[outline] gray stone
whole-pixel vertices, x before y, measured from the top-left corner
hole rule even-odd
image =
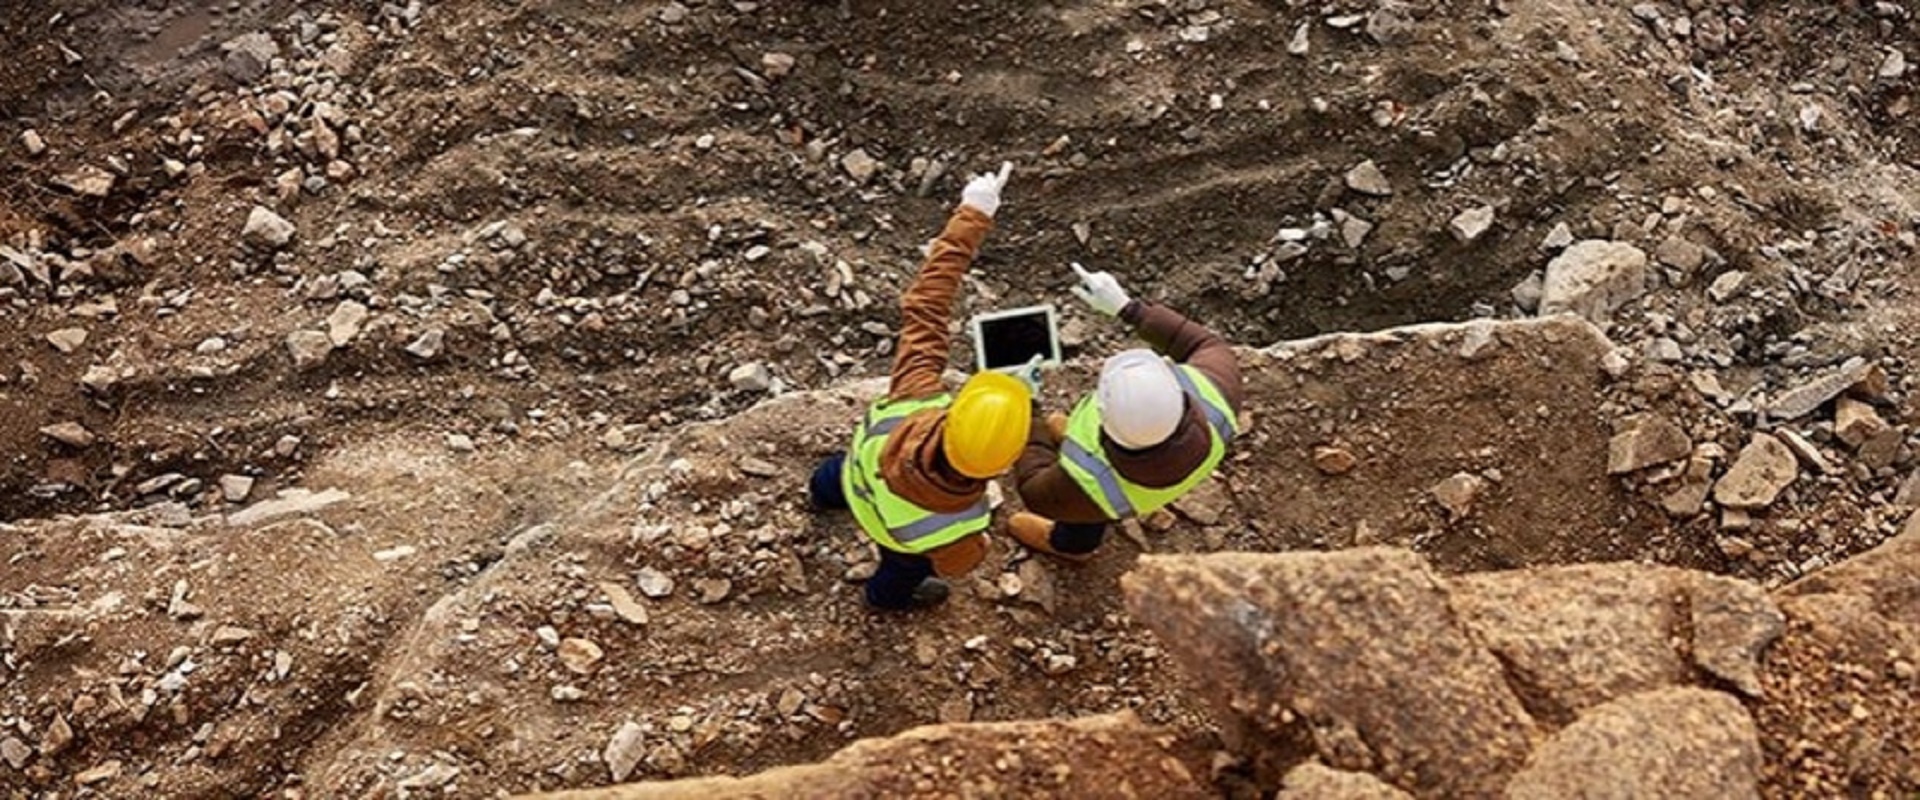
[[[1773,398],[1766,406],[1767,415],[1772,419],[1782,421],[1795,419],[1810,413],[1845,392],[1851,387],[1859,383],[1872,372],[1873,365],[1864,358],[1854,357],[1837,369],[1818,378],[1799,385]]]
[[[1369,774],[1337,770],[1316,762],[1308,761],[1288,772],[1280,790],[1275,796],[1275,800],[1413,800],[1411,795]]]
[[[1374,161],[1367,160],[1350,169],[1344,176],[1346,186],[1353,191],[1369,196],[1382,197],[1393,195],[1392,185],[1382,171]]]
[[[266,76],[272,60],[280,56],[280,48],[271,36],[262,32],[253,32],[232,39],[221,45],[225,55],[223,70],[231,78],[241,85],[250,84]]]
[[[1708,291],[1710,298],[1716,302],[1724,303],[1731,299],[1743,288],[1748,275],[1745,271],[1732,270],[1721,274],[1715,278],[1709,286]]]
[[[1467,472],[1459,472],[1442,481],[1431,489],[1432,496],[1446,511],[1450,518],[1458,520],[1465,517],[1471,513],[1474,502],[1487,487],[1487,481],[1479,475]]]
[[[1799,478],[1798,461],[1789,447],[1771,434],[1756,432],[1737,457],[1733,465],[1715,486],[1713,496],[1716,502],[1725,507],[1748,510],[1764,509],[1774,502],[1779,494]]]
[[[661,599],[671,595],[675,587],[675,583],[671,577],[653,567],[647,567],[639,570],[636,575],[636,584],[644,595],[653,599]]]
[[[295,235],[296,229],[292,223],[273,211],[257,205],[250,210],[241,236],[246,243],[255,247],[270,250],[276,250],[286,247]]]
[[[1661,414],[1649,413],[1632,417],[1624,423],[1621,431],[1610,440],[1607,472],[1612,475],[1625,474],[1687,458],[1692,454],[1693,445],[1685,431],[1671,419]]]
[[[343,347],[350,343],[360,332],[370,313],[366,306],[353,300],[347,300],[341,302],[327,319],[329,341],[334,348]]]
[[[1287,47],[1287,51],[1291,56],[1303,57],[1309,54],[1311,46],[1310,31],[1312,24],[1311,19],[1300,23],[1296,28],[1290,38]]]
[[[1574,236],[1569,225],[1563,221],[1556,224],[1542,240],[1540,249],[1551,252],[1563,250],[1574,243]]]
[[[1697,574],[1688,592],[1689,626],[1692,637],[1691,654],[1695,665],[1730,684],[1749,697],[1760,698],[1765,691],[1760,679],[1761,658],[1767,647],[1784,635],[1787,617],[1758,586],[1747,582]]]
[[[1232,505],[1232,501],[1219,480],[1205,480],[1178,499],[1171,506],[1174,511],[1202,526],[1212,526],[1221,524]]]
[[[218,482],[225,500],[230,503],[240,503],[245,501],[251,493],[255,483],[255,479],[249,476],[234,474],[220,476]]]
[[[1542,299],[1544,284],[1543,274],[1536,270],[1511,289],[1510,293],[1516,305],[1523,311],[1530,314],[1537,312]]]
[[[427,330],[405,347],[405,352],[410,355],[421,360],[430,360],[436,358],[441,352],[444,346],[445,331],[441,328],[435,327]]]
[[[613,781],[617,783],[626,781],[633,772],[645,754],[643,747],[643,727],[631,721],[626,721],[615,731],[602,752],[602,761],[607,764]]]
[[[728,379],[731,385],[737,390],[751,392],[766,392],[773,386],[771,376],[765,364],[756,362],[737,366],[729,372]]]
[[[1908,69],[1908,62],[1903,52],[1897,49],[1891,49],[1879,66],[1876,72],[1877,77],[1890,80],[1898,79],[1904,76]]]
[[[1566,798],[1643,797],[1757,798],[1762,758],[1756,727],[1745,708],[1729,694],[1694,688],[1674,688],[1640,693],[1591,710],[1542,744],[1527,765],[1507,786],[1506,796],[1515,800],[1562,800]]]
[[[1492,226],[1495,220],[1496,210],[1492,205],[1483,205],[1462,212],[1453,217],[1448,226],[1449,232],[1458,243],[1465,244],[1472,244],[1481,238]]]
[[[64,354],[70,354],[82,346],[88,338],[88,331],[83,328],[74,327],[54,331],[45,336],[48,343],[58,351]]]
[[[312,514],[351,499],[351,495],[343,490],[331,489],[318,492],[296,489],[286,489],[277,499],[260,502],[227,516],[225,521],[229,527],[248,527],[291,516]]]
[[[286,337],[286,345],[297,370],[308,370],[323,363],[333,347],[332,342],[328,335],[319,331],[303,330],[295,330]]]
[[[22,770],[32,757],[32,751],[24,742],[13,736],[8,736],[0,740],[0,758],[13,770]]]
[[[1574,244],[1550,262],[1546,270],[1540,314],[1575,313],[1598,325],[1605,326],[1615,309],[1645,293],[1647,255],[1638,248],[1623,242],[1588,240]]]
[[[1368,237],[1375,226],[1372,222],[1357,216],[1347,214],[1340,221],[1340,229],[1342,240],[1349,248],[1356,249],[1360,248]]]
[[[786,76],[794,70],[797,64],[795,57],[786,53],[770,52],[763,55],[761,61],[762,70],[766,77],[773,79],[778,79]]]
[[[1689,275],[1696,273],[1705,263],[1708,257],[1707,249],[1676,234],[1665,239],[1656,247],[1653,255],[1657,261]]]
[[[78,422],[68,421],[40,428],[38,432],[43,436],[68,446],[82,449],[90,447],[97,442],[97,437]]]
[[[864,149],[855,149],[842,157],[841,165],[848,175],[858,183],[863,184],[870,180],[880,169],[881,163],[868,154]]]

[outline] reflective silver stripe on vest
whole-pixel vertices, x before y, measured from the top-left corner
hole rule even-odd
[[[946,514],[934,514],[904,526],[898,527],[888,526],[889,533],[897,543],[904,544],[938,533],[949,526],[974,521],[990,514],[991,510],[985,498],[963,511]],[[861,500],[874,507],[878,515],[879,509],[866,477],[855,471],[850,473],[854,492]]]
[[[1174,371],[1177,379],[1185,392],[1192,396],[1195,402],[1201,406],[1210,424],[1223,440],[1231,440],[1236,433],[1234,420],[1207,400],[1193,380],[1192,376],[1183,369],[1176,367]]]
[[[1121,487],[1117,477],[1106,463],[1092,454],[1076,441],[1068,439],[1061,444],[1061,452],[1074,464],[1093,476],[1117,519],[1124,519],[1134,515],[1133,506]]]
[[[909,415],[894,416],[877,422],[872,421],[870,414],[864,425],[865,431],[864,435],[869,438],[889,435]]]

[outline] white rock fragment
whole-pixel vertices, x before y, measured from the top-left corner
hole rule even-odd
[[[290,243],[296,232],[295,226],[283,217],[265,207],[255,205],[250,211],[243,230],[242,237],[247,244],[263,249],[276,250],[283,248]]]
[[[1472,244],[1481,238],[1492,226],[1495,220],[1496,210],[1492,205],[1484,205],[1461,212],[1452,219],[1447,228],[1455,240],[1462,244]]]
[[[336,348],[346,346],[358,335],[369,316],[369,309],[364,305],[352,299],[341,302],[327,319],[328,337],[332,346]]]
[[[771,388],[772,380],[768,368],[762,363],[755,362],[737,366],[729,372],[728,379],[731,385],[737,390],[751,392],[765,392]]]
[[[1376,163],[1371,160],[1367,160],[1350,169],[1345,175],[1345,183],[1348,188],[1361,194],[1378,197],[1393,195],[1392,185]]]
[[[1571,311],[1604,328],[1615,309],[1644,293],[1648,258],[1643,250],[1622,241],[1586,240],[1574,244],[1550,262],[1546,271],[1540,308],[1542,316]]]

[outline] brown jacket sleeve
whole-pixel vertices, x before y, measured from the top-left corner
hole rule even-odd
[[[1073,523],[1106,522],[1107,516],[1080,488],[1058,464],[1058,445],[1047,425],[1037,424],[1031,427],[1028,442],[1015,466],[1016,488],[1027,510],[1057,521]],[[1041,411],[1036,400],[1033,415],[1040,419]]]
[[[953,304],[962,279],[992,226],[992,219],[975,208],[963,205],[955,210],[939,237],[932,244],[931,249],[914,282],[902,296],[902,325],[891,375],[889,400],[899,400],[930,396],[944,391],[941,378],[948,365],[950,350],[948,333]]]
[[[1173,309],[1145,300],[1136,300],[1122,310],[1119,318],[1135,327],[1136,333],[1157,351],[1179,362],[1193,366],[1209,376],[1236,412],[1244,409],[1244,392],[1241,373],[1232,345],[1223,338]]]

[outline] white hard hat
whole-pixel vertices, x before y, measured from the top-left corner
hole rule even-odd
[[[1150,448],[1163,442],[1174,433],[1184,414],[1185,395],[1170,364],[1158,354],[1146,349],[1134,349],[1121,352],[1106,360],[1100,376],[1096,396],[1103,431],[1117,443],[1126,448],[1136,450]]]

